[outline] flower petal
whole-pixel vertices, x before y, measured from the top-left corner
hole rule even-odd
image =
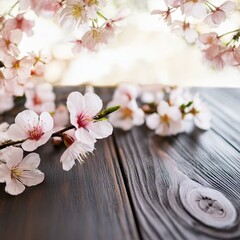
[[[80,128],[75,131],[75,136],[77,140],[87,144],[93,144],[97,141],[96,140],[87,130],[83,128]]]
[[[155,129],[159,126],[160,120],[160,116],[156,113],[154,113],[150,115],[146,118],[146,123],[147,127],[153,130]]]
[[[38,141],[34,140],[27,139],[26,141],[22,143],[22,148],[26,151],[30,151],[28,152],[36,150],[38,146],[37,143],[37,142]]]
[[[19,128],[20,127],[16,125],[18,124],[13,124],[9,127],[8,132],[9,139],[10,138],[14,141],[26,139],[28,138],[28,136],[27,132],[26,132],[23,130]]]
[[[112,134],[113,130],[113,128],[111,124],[106,120],[102,120],[104,121],[99,121],[95,122],[88,126],[89,133],[94,137],[94,138],[99,139],[105,138]]]
[[[12,180],[6,182],[6,184],[5,191],[10,194],[13,195],[17,195],[21,193],[25,190],[25,187],[21,182],[14,178],[10,179]]]
[[[37,126],[39,121],[39,117],[34,111],[28,110],[24,110],[17,115],[15,119],[15,122],[19,127],[20,128],[25,131],[31,130],[33,127]]]
[[[23,150],[20,148],[16,147],[13,147],[9,148],[10,153],[6,155],[5,159],[7,167],[10,169],[13,167],[17,166],[21,161],[23,158]]]
[[[42,181],[43,183],[44,177],[44,173],[42,173],[42,172],[38,170],[33,170],[35,171],[25,171],[24,170],[23,175],[21,175],[20,179],[23,184],[27,186],[34,186],[40,184]]]
[[[10,180],[11,178],[11,172],[9,168],[8,168],[6,164],[2,163],[0,165],[0,182],[2,183]]]
[[[98,113],[99,113],[102,108],[103,104],[102,101],[99,96],[93,93],[89,92],[84,95],[85,104],[85,108],[84,112],[87,116],[92,117],[93,117]]]
[[[25,170],[31,170],[35,169],[39,166],[40,162],[40,159],[39,154],[35,153],[31,153],[29,154],[23,159],[19,165],[19,168],[21,168]]]
[[[53,128],[54,122],[53,124],[53,119],[49,113],[47,112],[43,112],[42,114],[41,112],[39,123],[40,121],[41,127],[42,125],[42,130],[45,132],[51,131]]]

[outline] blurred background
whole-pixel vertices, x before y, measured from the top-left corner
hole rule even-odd
[[[76,85],[84,83],[88,83],[96,85],[114,85],[121,82],[126,82],[144,84],[161,84],[185,86],[209,86],[240,87],[240,71],[231,67],[227,67],[221,71],[212,69],[208,63],[203,59],[201,51],[198,47],[187,44],[184,40],[172,33],[169,27],[161,20],[159,16],[151,15],[151,11],[159,8],[164,9],[164,0],[109,0],[108,6],[102,10],[103,14],[110,18],[114,16],[119,8],[130,8],[131,14],[124,22],[120,32],[113,43],[96,53],[91,53],[84,51],[77,55],[73,55],[71,51],[72,46],[69,42],[73,39],[74,33],[68,33],[63,31],[56,22],[42,18],[38,18],[34,29],[35,33],[33,37],[24,37],[20,47],[22,51],[27,52],[36,51],[43,49],[52,55],[52,60],[48,66],[45,76],[46,80],[56,85]],[[239,14],[231,15],[231,20],[223,24],[223,30],[231,30],[240,26]],[[10,6],[16,1],[8,0],[0,0],[0,10],[2,14]],[[35,15],[30,13],[27,17],[30,19],[36,19]],[[235,1],[240,5],[240,0]]]

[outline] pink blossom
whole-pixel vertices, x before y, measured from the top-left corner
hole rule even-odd
[[[215,32],[208,32],[210,33],[201,34],[199,37],[199,41],[204,44],[206,45],[219,44],[220,44],[220,41],[217,33]]]
[[[195,95],[193,99],[193,103],[190,108],[189,112],[193,118],[193,120],[194,122],[197,127],[203,130],[207,130],[211,128],[211,115],[209,109],[208,109],[206,104],[199,98],[198,94],[196,95]]]
[[[183,1],[182,5],[181,3],[181,8],[182,12],[188,16],[192,16],[196,18],[200,18],[200,19],[206,16],[207,11],[205,3],[205,0],[185,0],[187,1]]]
[[[9,95],[5,90],[0,88],[0,114],[4,113],[4,112],[9,110],[13,108],[14,107],[14,103],[12,95]]]
[[[39,147],[47,142],[51,136],[53,127],[53,120],[50,114],[46,112],[41,113],[40,117],[34,112],[30,110],[23,110],[25,111],[19,113],[16,117],[15,119],[15,123],[10,126],[8,132],[9,136],[13,141],[24,140],[25,140],[22,144],[22,148],[26,151],[33,151]]]
[[[182,22],[177,20],[173,22],[172,27],[172,31],[176,33],[178,35],[185,38],[185,40],[189,43],[194,43],[198,37],[198,33],[197,32],[190,23],[184,22]]]
[[[4,122],[0,124],[0,144],[8,140],[9,140],[9,138],[7,133],[8,127],[9,129],[9,124],[6,122]],[[0,153],[0,159],[3,159],[1,155],[3,153]]]
[[[105,6],[106,4],[106,0],[83,0],[84,4],[85,2],[85,7],[87,14],[90,19],[94,19],[97,18],[97,13],[100,9],[100,8]]]
[[[7,147],[8,153],[3,155],[5,162],[0,164],[0,182],[6,182],[5,191],[12,195],[17,195],[21,193],[25,190],[25,186],[34,186],[40,184],[44,179],[44,174],[36,168],[40,165],[40,158],[38,154],[34,153],[29,154],[23,159],[23,151],[21,148],[11,147]]]
[[[103,28],[91,28],[91,30],[87,31],[82,38],[82,42],[84,47],[91,51],[95,51],[97,50],[99,46],[108,44],[113,38],[115,36],[113,31],[110,29],[106,27],[101,27]]]
[[[9,79],[5,79],[5,77],[3,75],[2,71],[0,71],[0,90],[2,89],[4,90],[6,94],[17,96],[22,96],[24,93],[24,89],[22,85],[18,84],[17,79],[18,78]]]
[[[25,81],[29,78],[31,73],[31,69],[33,62],[29,57],[24,57],[20,59],[17,59],[12,56],[8,56],[3,59],[3,60],[5,67],[3,70],[3,76],[7,79],[12,79],[16,77],[18,78],[18,82],[21,83],[25,83]]]
[[[109,104],[108,102],[108,106],[114,106],[119,105],[121,106],[119,110],[109,116],[109,120],[113,125],[115,127],[120,128],[125,131],[129,130],[135,126],[139,126],[143,124],[145,120],[145,118],[144,120],[145,115],[142,109],[138,107],[137,103],[135,99],[130,100],[126,98],[116,98],[118,99],[113,99]]]
[[[85,3],[81,0],[67,0],[66,2],[66,6],[62,9],[59,15],[60,24],[61,24],[64,29],[71,31],[76,27],[83,23],[86,23],[88,20],[87,12],[85,8]]]
[[[94,116],[97,115],[102,108],[102,101],[96,94],[92,93],[87,93],[83,96],[80,92],[73,92],[68,95],[67,101],[67,107],[70,113],[70,121],[73,126],[77,129],[75,133],[77,139],[82,141],[84,143],[92,143],[96,142],[96,139],[101,139],[106,137],[112,134],[113,128],[111,124],[107,120],[103,120],[99,121],[94,120]]]
[[[219,25],[226,20],[227,15],[228,15],[236,8],[236,4],[234,2],[230,1],[227,1],[225,2],[214,10],[213,9],[209,15],[208,15],[204,21],[210,26],[213,27],[215,27]]]
[[[62,164],[63,170],[68,171],[74,166],[76,159],[81,165],[84,161],[84,157],[85,159],[89,153],[93,152],[94,148],[94,143],[85,143],[75,137],[75,135],[74,131],[67,131],[69,132],[63,134],[63,140],[67,148],[63,154],[60,159],[60,161]]]
[[[130,84],[126,84],[122,83],[124,84],[119,85],[116,89],[113,96],[113,99],[126,98],[128,100],[136,99],[138,97],[139,93],[139,88],[137,86]]]
[[[29,58],[32,59],[33,64],[33,68],[31,70],[31,75],[34,76],[43,76],[46,64],[49,63],[50,59],[49,55],[45,54],[41,49],[37,54],[33,52],[30,54]]]
[[[24,18],[24,14],[22,13],[20,14],[18,14],[15,18],[11,19],[8,19],[5,24],[5,27],[10,30],[14,29],[18,29],[22,31],[23,32],[25,32],[28,36],[32,36],[33,35],[33,31],[32,28],[34,27],[35,23],[34,21],[28,20]]]
[[[82,41],[83,40],[77,39],[73,41],[74,45],[72,49],[73,54],[77,54],[81,52],[82,51],[84,47]]]
[[[155,130],[156,135],[165,136],[175,135],[181,132],[182,132],[182,115],[178,107],[176,106],[169,106],[168,102],[162,101],[161,101],[157,109],[157,113],[150,114],[147,118],[146,120],[146,124],[150,129]]]
[[[21,10],[25,10],[28,8],[32,8],[30,9],[34,10],[37,15],[50,16],[52,16],[57,13],[62,6],[62,0],[40,0],[42,1],[36,0],[19,0],[20,8]]]
[[[19,44],[22,38],[22,32],[19,30],[18,29],[9,31],[7,28],[4,28],[1,33],[0,46],[0,57],[4,57],[10,53],[14,55],[14,56],[18,56],[19,54],[18,44]]]
[[[240,66],[240,46],[236,47],[238,48],[234,47],[229,47],[223,52],[222,57],[223,61],[227,64],[233,66]]]
[[[55,98],[55,94],[54,94],[52,85],[48,83],[43,83],[37,85],[32,88],[28,88],[25,90],[26,100],[25,106],[26,108],[34,111],[39,114],[40,113],[45,111],[48,112],[54,112],[55,108],[55,102],[54,104]]]
[[[213,44],[208,47],[208,48],[203,51],[206,58],[208,60],[213,64],[213,66],[217,68],[218,69],[222,69],[224,66],[225,65],[223,59],[222,60],[222,55],[224,47],[220,45],[216,44]]]
[[[151,14],[156,15],[158,14],[162,16],[164,20],[167,24],[167,25],[171,25],[172,24],[171,9],[170,10],[169,6],[167,10],[155,10],[151,12]]]
[[[166,5],[169,6],[176,7],[182,4],[183,0],[164,0]]]

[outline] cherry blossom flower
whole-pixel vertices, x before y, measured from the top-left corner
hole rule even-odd
[[[155,130],[156,135],[165,136],[176,135],[182,131],[182,115],[178,107],[176,106],[169,106],[168,102],[162,101],[161,101],[157,109],[157,113],[150,114],[146,119],[146,124],[150,129]]]
[[[5,92],[5,90],[0,88],[0,114],[4,113],[4,112],[9,110],[13,108],[14,107],[14,103],[12,95],[9,95],[9,94]]]
[[[23,110],[25,111],[19,113],[16,117],[15,120],[15,124],[12,124],[9,128],[8,132],[9,136],[13,141],[24,140],[25,140],[22,144],[22,148],[26,151],[33,151],[48,141],[52,134],[53,124],[53,120],[50,114],[46,112],[41,113],[40,117],[34,112],[30,110]]]
[[[19,54],[18,44],[21,42],[22,36],[22,32],[19,30],[13,30],[9,31],[9,30],[4,28],[1,32],[0,47],[0,57],[4,57],[8,55],[10,53],[15,56],[18,56]]]
[[[81,0],[66,0],[66,4],[65,8],[62,9],[59,16],[60,23],[64,29],[72,31],[73,29],[83,23],[86,23],[88,20],[87,12],[85,8],[85,3]]]
[[[76,138],[80,140],[84,143],[92,143],[96,142],[96,139],[101,139],[106,137],[112,134],[113,128],[111,124],[106,120],[102,120],[98,121],[94,120],[94,116],[98,114],[102,108],[103,103],[101,99],[97,95],[93,93],[87,93],[83,96],[80,92],[73,92],[68,95],[67,101],[67,107],[70,113],[70,121],[72,125],[76,127],[76,133],[75,131]]]
[[[113,99],[126,98],[128,100],[135,99],[137,98],[139,94],[139,90],[138,86],[137,86],[130,84],[122,84],[118,86],[114,93],[113,98]]]
[[[32,60],[28,57],[24,57],[20,59],[19,60],[11,56],[8,56],[4,58],[4,61],[3,61],[6,68],[3,69],[3,74],[6,79],[12,79],[16,77],[18,78],[18,82],[21,83],[25,83],[26,80],[30,77],[32,64],[33,64]]]
[[[158,14],[162,16],[164,21],[168,24],[166,25],[170,25],[172,24],[171,9],[170,10],[169,6],[167,10],[155,10],[150,13],[153,15],[158,15]]]
[[[82,40],[78,39],[74,40],[73,43],[74,45],[72,49],[73,54],[77,54],[81,52],[83,50],[84,46]]]
[[[23,159],[23,151],[21,148],[11,147],[7,147],[8,153],[9,154],[5,155],[6,159],[4,159],[6,163],[0,163],[0,182],[6,182],[5,191],[12,195],[17,195],[21,193],[25,190],[25,186],[34,186],[40,184],[44,179],[44,173],[37,169],[40,163],[40,158],[38,154],[34,153],[29,154]]]
[[[213,44],[218,44],[216,45],[220,44],[220,41],[217,33],[215,32],[210,32],[208,33],[207,33],[199,35],[199,41],[205,45],[209,46]]]
[[[113,114],[109,116],[109,120],[113,125],[115,127],[120,128],[125,131],[129,130],[134,126],[139,126],[143,124],[145,119],[144,118],[144,113],[142,109],[138,107],[137,103],[135,99],[130,100],[126,98],[117,98],[119,99],[115,99],[109,103],[108,102],[108,106],[121,105],[120,109],[116,112]]]
[[[35,26],[35,22],[30,20],[25,19],[23,13],[19,14],[14,18],[6,20],[5,26],[8,30],[17,29],[21,30],[21,31],[26,33],[28,36],[32,36],[33,34],[33,30],[31,29]]]
[[[97,13],[100,9],[100,8],[105,6],[106,4],[106,0],[83,0],[84,4],[85,2],[85,7],[87,14],[90,19],[95,19],[97,17]]]
[[[105,27],[101,27],[97,28],[92,28],[83,35],[82,39],[82,43],[84,47],[90,51],[96,51],[100,46],[105,44],[106,46],[114,37],[114,32]]]
[[[62,6],[62,0],[40,0],[42,1],[36,0],[19,0],[20,8],[22,10],[26,10],[27,8],[31,8],[37,15],[41,15],[46,17],[51,16],[52,16],[57,13]]]
[[[207,9],[205,4],[205,0],[186,0],[188,1],[184,1],[181,5],[181,8],[182,12],[188,16],[193,16],[193,17],[201,19],[205,17],[207,12]]]
[[[188,43],[194,43],[198,37],[198,33],[197,32],[190,23],[178,21],[179,20],[175,20],[172,25],[172,31],[178,35],[185,38]]]
[[[193,103],[190,108],[189,112],[193,118],[194,124],[199,128],[203,130],[207,130],[211,128],[211,115],[209,110],[204,102],[199,98],[198,93],[193,99]]]
[[[164,0],[166,5],[169,6],[176,7],[180,5],[181,3],[182,5],[183,0]]]
[[[228,47],[224,52],[223,51],[222,58],[226,65],[227,64],[233,66],[240,66],[240,46],[236,47],[238,48],[234,47]]]
[[[63,134],[63,140],[67,148],[63,154],[60,159],[60,161],[62,164],[63,170],[68,171],[75,165],[75,161],[77,160],[80,164],[82,164],[89,153],[91,153],[94,149],[94,143],[84,143],[80,140],[78,140],[75,136],[74,131],[67,131],[69,132]]]
[[[232,1],[227,1],[225,2],[214,10],[212,10],[210,14],[205,18],[204,22],[208,24],[211,27],[215,27],[219,25],[226,20],[228,14],[229,14],[236,8],[236,4]]]
[[[55,102],[54,104],[55,99],[55,95],[53,91],[53,87],[51,84],[47,83],[41,83],[43,84],[39,84],[32,88],[28,88],[25,90],[26,100],[25,107],[28,109],[35,111],[36,113],[40,113],[45,111],[48,112],[54,112],[55,108]]]
[[[5,79],[3,75],[2,71],[0,71],[0,90],[2,89],[5,93],[10,95],[17,96],[22,96],[24,92],[24,89],[22,85],[18,84],[17,79],[18,78],[9,79]]]
[[[37,54],[33,52],[30,54],[29,58],[32,59],[33,65],[33,69],[31,71],[31,75],[34,76],[43,76],[45,68],[45,65],[50,62],[50,57],[41,50]]]
[[[7,133],[8,127],[9,129],[9,124],[6,122],[4,122],[0,124],[0,144],[7,140],[9,140],[9,138]]]

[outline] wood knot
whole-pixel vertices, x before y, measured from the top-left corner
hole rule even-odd
[[[220,192],[210,188],[203,187],[200,185],[198,186],[185,183],[180,185],[180,198],[183,205],[186,211],[195,218],[204,224],[216,228],[229,228],[233,227],[236,223],[237,213],[235,208],[231,202]]]

